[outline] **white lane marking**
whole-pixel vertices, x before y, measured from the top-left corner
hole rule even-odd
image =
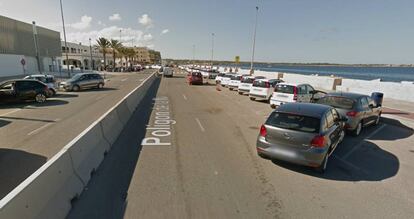
[[[36,129],[29,133],[27,134],[30,136],[39,132],[44,129],[53,124],[54,123],[48,123],[44,125],[37,129]],[[56,119],[56,120],[53,121],[56,122],[60,121],[60,119]]]
[[[386,124],[382,124],[379,128],[374,131],[364,139],[356,145],[346,154],[342,157],[343,160],[347,159],[352,153],[358,149],[361,145],[365,143],[365,139],[368,139],[372,137],[380,131],[386,127]]]
[[[13,113],[21,110],[22,109],[15,109],[11,111],[3,114],[1,115],[0,116],[5,116]]]
[[[141,82],[145,80],[146,79],[140,79],[139,81]]]
[[[199,126],[202,132],[205,132],[205,129],[202,125],[199,119],[197,118],[195,118],[195,119]]]
[[[184,99],[187,100],[189,99],[185,96],[187,95],[182,94]]]
[[[129,79],[127,78],[125,78],[121,80],[123,82]]]

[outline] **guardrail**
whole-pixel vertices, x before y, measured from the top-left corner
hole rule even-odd
[[[80,195],[88,183],[93,172],[98,168],[104,157],[116,140],[126,123],[130,118],[145,95],[145,91],[152,85],[156,78],[156,71],[140,85],[131,92],[75,138],[70,142],[59,152],[0,201],[0,218],[14,219],[29,218],[64,218],[69,212],[71,208],[71,201]]]

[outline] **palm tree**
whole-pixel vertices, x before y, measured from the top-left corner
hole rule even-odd
[[[102,37],[100,38],[95,42],[97,42],[97,46],[96,47],[102,51],[104,60],[104,67],[106,70],[106,56],[107,50],[109,47],[110,46],[110,42],[105,38]]]
[[[112,50],[114,67],[113,69],[115,69],[116,66],[115,62],[116,64],[116,53],[119,53],[122,47],[122,43],[121,43],[117,40],[111,39],[109,43],[109,45]]]

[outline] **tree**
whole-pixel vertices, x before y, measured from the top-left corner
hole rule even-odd
[[[103,53],[104,63],[104,67],[106,70],[106,54],[108,49],[110,45],[110,42],[105,38],[102,37],[100,38],[95,42],[97,42],[97,46],[96,47]]]
[[[116,54],[120,52],[121,48],[123,47],[121,43],[117,40],[111,39],[109,43],[110,48],[112,49],[114,68],[114,70],[116,66],[115,62],[116,64]]]

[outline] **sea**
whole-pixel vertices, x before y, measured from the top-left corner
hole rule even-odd
[[[254,65],[254,69],[263,71],[278,72],[295,73],[308,75],[312,75],[314,74],[330,76],[333,75],[340,77],[352,79],[371,80],[375,80],[379,79],[382,81],[396,82],[407,81],[414,81],[414,67],[362,67],[340,66],[320,66],[298,65],[265,64],[260,63]],[[243,69],[250,69],[250,65],[246,64],[239,66]]]

